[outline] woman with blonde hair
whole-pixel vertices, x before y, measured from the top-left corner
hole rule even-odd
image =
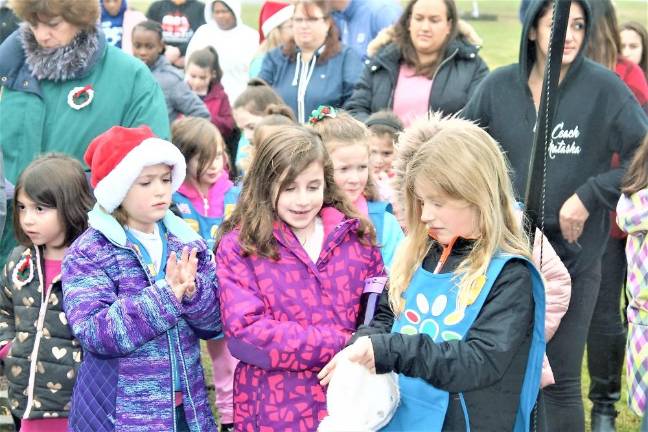
[[[533,409],[539,390],[544,341],[544,290],[539,274],[530,261],[529,246],[515,213],[515,202],[504,156],[489,135],[470,122],[453,118],[442,118],[437,114],[430,119],[417,122],[400,137],[397,163],[398,187],[404,203],[408,234],[395,255],[391,270],[389,290],[383,294],[373,322],[355,332],[354,343],[341,353],[379,373],[398,372],[401,400],[397,412],[385,430],[529,430]],[[325,384],[336,363],[335,359],[319,374]]]

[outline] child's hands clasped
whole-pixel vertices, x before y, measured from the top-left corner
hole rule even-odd
[[[165,278],[167,283],[171,288],[175,295],[178,301],[182,301],[183,296],[190,298],[194,295],[196,287],[195,282],[198,261],[197,256],[197,249],[193,248],[190,253],[188,248],[184,247],[179,260],[175,252],[171,252],[167,261],[166,268],[166,274]]]
[[[368,368],[371,373],[376,373],[374,353],[372,343],[368,336],[364,336],[359,338],[351,345],[347,347],[335,355],[327,365],[319,372],[318,377],[322,386],[327,385],[330,381],[333,375],[336,366],[341,356],[346,356],[350,361],[359,363]]]

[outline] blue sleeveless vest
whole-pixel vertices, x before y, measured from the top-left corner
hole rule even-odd
[[[437,344],[446,341],[464,339],[479,313],[494,283],[507,261],[514,258],[526,260],[522,257],[500,254],[493,258],[489,266],[485,277],[478,281],[477,289],[470,293],[472,302],[464,309],[457,307],[457,288],[452,273],[433,274],[420,267],[414,275],[408,288],[403,294],[405,306],[403,311],[393,324],[392,331],[410,335],[422,333],[428,334]],[[383,431],[441,431],[443,426],[449,402],[449,393],[436,388],[422,379],[407,377],[399,374],[399,383],[401,398],[400,404],[393,418]],[[532,264],[527,263],[532,275],[532,291],[535,304],[533,333],[528,360],[520,397],[520,403],[515,421],[514,432],[529,432],[532,411],[540,388],[540,379],[543,357],[545,351],[544,330],[544,313],[545,309],[544,286],[540,275]],[[460,398],[468,430],[470,430],[469,414],[461,392]]]
[[[237,202],[240,191],[240,187],[233,186],[224,194],[224,213],[223,217],[214,217],[202,216],[196,209],[188,198],[178,192],[173,193],[173,201],[177,206],[185,222],[205,240],[209,249],[213,249],[215,244],[215,238],[218,227],[222,222],[230,216]]]

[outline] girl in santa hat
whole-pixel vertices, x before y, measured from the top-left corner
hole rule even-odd
[[[179,150],[169,142],[155,137],[147,125],[136,128],[114,127],[92,140],[84,157],[92,172],[91,180],[97,204],[89,214],[89,229],[74,242],[63,262],[63,286],[64,306],[70,327],[82,346],[84,360],[80,368],[73,396],[70,423],[71,430],[113,431],[136,428],[140,431],[187,430],[216,431],[201,369],[199,338],[211,338],[220,333],[219,303],[216,296],[215,271],[211,252],[197,233],[169,211],[172,193],[178,189],[185,177],[185,160]]]

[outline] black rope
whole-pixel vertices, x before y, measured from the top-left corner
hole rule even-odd
[[[526,228],[532,246],[533,245],[536,227],[544,232],[544,212],[546,191],[547,157],[551,136],[554,113],[558,98],[556,96],[559,81],[563,50],[569,15],[571,0],[553,0],[553,10],[551,36],[544,73],[541,96],[532,148],[530,156],[524,203],[527,223]],[[541,250],[541,264],[542,262],[542,248]]]

